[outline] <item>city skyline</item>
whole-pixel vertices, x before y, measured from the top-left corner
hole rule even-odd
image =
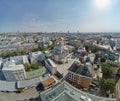
[[[59,0],[61,1],[53,0],[35,0],[37,1],[31,0],[20,0],[22,1],[14,0],[10,0],[12,1],[6,0],[1,0],[0,3],[0,32],[18,32],[16,31],[23,32],[57,32],[61,31],[65,32],[69,30],[71,32],[75,32],[79,30],[79,32],[120,32],[119,25],[120,27],[120,16],[119,12],[120,6],[119,8],[120,1],[118,0],[83,0],[75,0],[77,1],[69,0]]]

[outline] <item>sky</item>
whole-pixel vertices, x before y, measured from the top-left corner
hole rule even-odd
[[[0,32],[49,32],[57,32],[61,31],[65,32],[69,30],[71,32],[78,32],[76,31],[83,32],[120,32],[120,0],[0,0]]]

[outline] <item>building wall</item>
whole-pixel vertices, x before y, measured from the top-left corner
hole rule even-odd
[[[14,71],[10,71],[4,70],[2,71],[6,80],[11,81],[16,81],[16,79],[13,73],[12,72]]]
[[[6,79],[6,80],[11,81],[13,81],[22,80],[26,78],[25,70],[18,70],[14,71],[4,70],[2,71]]]
[[[91,78],[90,77],[86,77],[75,73],[69,71],[68,76],[68,80],[74,84],[79,87],[88,88],[89,88],[91,82]]]
[[[120,79],[116,84],[116,97],[118,101],[120,101]]]

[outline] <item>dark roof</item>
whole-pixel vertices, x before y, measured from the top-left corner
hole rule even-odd
[[[81,75],[89,77],[92,77],[92,75],[91,75],[89,70],[87,66],[84,65],[79,62],[74,62],[68,70]]]

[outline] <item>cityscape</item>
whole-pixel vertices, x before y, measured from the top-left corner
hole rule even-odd
[[[14,0],[9,1],[7,0],[1,0],[0,3],[0,101],[120,101],[120,30],[119,26],[120,22],[119,17],[120,17],[119,10],[120,9],[119,5],[120,1],[116,0],[83,0],[85,1],[79,0],[74,1],[72,0],[63,0],[59,1],[53,0],[49,1],[41,0],[32,1],[34,0],[20,0],[22,1]]]
[[[16,34],[8,33],[2,33],[0,36],[1,45],[0,48],[0,69],[1,67],[0,74],[0,99],[4,101],[6,100],[13,101],[68,101],[69,99],[73,99],[73,101],[96,101],[96,99],[100,101],[116,101],[116,98],[120,99],[120,69],[119,70],[120,62],[120,55],[119,57],[120,45],[119,47],[120,40],[119,33],[113,33],[115,34],[107,33],[85,33],[87,34],[79,33],[22,33]]]

